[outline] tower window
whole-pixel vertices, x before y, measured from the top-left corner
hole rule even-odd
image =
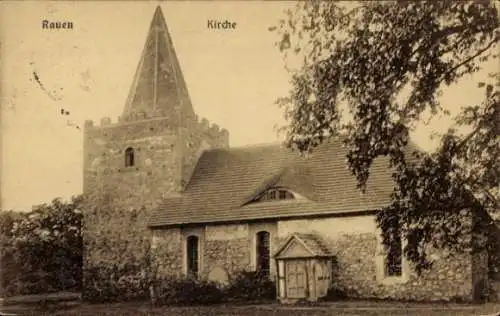
[[[129,147],[125,151],[125,167],[129,167],[134,166],[134,149]]]
[[[199,269],[198,265],[199,259],[198,261],[199,245],[199,238],[196,236],[189,236],[187,239],[187,274],[190,276],[196,277],[198,274]]]
[[[257,271],[265,275],[269,275],[270,265],[270,233],[266,231],[261,231],[256,234],[256,258],[257,260],[256,265]]]

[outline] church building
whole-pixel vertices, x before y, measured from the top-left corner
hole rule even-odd
[[[239,271],[259,271],[275,281],[279,300],[316,299],[326,295],[330,288],[342,290],[350,296],[361,298],[388,298],[408,300],[450,300],[458,298],[468,301],[478,298],[487,281],[487,259],[485,255],[458,254],[450,256],[433,253],[431,257],[434,261],[433,268],[419,276],[402,254],[404,239],[388,253],[382,245],[375,218],[378,210],[387,205],[393,185],[388,161],[380,158],[373,164],[366,192],[362,194],[356,187],[356,180],[345,167],[346,150],[339,139],[332,139],[321,145],[306,157],[280,144],[276,144],[230,148],[228,131],[196,115],[162,11],[158,5],[154,15],[123,112],[116,122],[104,117],[98,125],[88,120],[85,125],[84,152],[84,193],[88,196],[106,196],[120,215],[110,216],[86,215],[87,228],[99,237],[111,230],[130,233],[131,241],[147,245],[160,276],[193,277],[227,283]],[[97,255],[90,241],[86,246],[86,264],[104,264],[104,258],[113,252],[133,257],[132,250],[113,244]],[[145,211],[129,216],[139,208]]]

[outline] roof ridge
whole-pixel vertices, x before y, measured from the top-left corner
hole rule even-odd
[[[252,149],[256,149],[276,147],[280,147],[286,149],[293,150],[292,148],[287,146],[286,141],[275,141],[273,142],[253,143],[242,145],[226,148],[216,147],[217,148],[212,148],[205,150],[206,152],[215,151],[226,151],[237,150]],[[326,139],[320,144],[315,148],[321,148],[325,145],[330,144],[333,142],[338,142],[344,140],[340,136],[336,136],[331,138]]]
[[[276,141],[272,142],[267,142],[248,144],[239,146],[233,148],[247,148],[260,147],[264,147],[276,145],[280,145],[280,146],[285,144],[285,142],[281,141]]]
[[[221,147],[207,149],[206,151],[218,151],[222,150],[227,151],[235,150],[252,149],[268,148],[275,147],[281,147],[286,148],[286,146],[284,146],[284,142],[270,142],[268,143],[257,143],[238,146],[234,147],[224,148],[219,148]]]

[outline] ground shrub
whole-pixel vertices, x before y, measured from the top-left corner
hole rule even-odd
[[[320,298],[320,301],[337,301],[346,299],[348,296],[348,295],[345,290],[342,289],[334,286],[329,288],[325,297]]]
[[[275,282],[271,281],[268,275],[257,272],[249,271],[244,271],[237,274],[232,278],[229,285],[225,290],[226,295],[233,300],[249,301],[266,300],[272,300],[276,299],[276,287]]]
[[[116,265],[96,266],[84,270],[84,278],[89,281],[85,283],[85,288],[83,292],[83,299],[95,303],[114,302],[137,301],[145,300],[149,299],[149,290],[150,282],[144,271],[139,267],[130,266],[122,267]]]
[[[157,305],[205,305],[222,303],[225,299],[225,293],[222,287],[216,283],[208,281],[191,278],[162,278],[154,282],[155,300]]]

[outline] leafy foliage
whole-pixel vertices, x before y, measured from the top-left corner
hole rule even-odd
[[[151,281],[144,272],[145,270],[143,266],[138,266],[129,264],[124,266],[116,264],[117,265],[90,266],[84,270],[86,283],[83,298],[88,301],[95,303],[128,301],[139,300],[145,300],[149,298],[149,288]]]
[[[250,301],[259,301],[265,299],[272,300],[276,299],[276,284],[272,281],[271,281],[267,275],[258,272],[250,271],[241,271],[240,273],[236,274],[227,288],[226,291],[227,296],[235,300]]]
[[[23,213],[10,211],[2,212],[0,217],[1,237],[2,289],[5,295],[34,294],[65,290],[79,290],[81,286],[82,256],[82,248],[81,227],[82,213],[80,209],[82,196],[73,197],[70,202],[64,202],[59,199],[55,199],[49,204],[39,205],[30,212]]]
[[[12,230],[15,223],[22,219],[22,214],[12,211],[5,211],[0,213],[0,264],[2,269],[0,271],[0,291],[2,291],[2,295],[9,295],[17,290],[16,277],[17,277],[18,265],[21,260],[21,256],[14,245],[14,239],[15,237]]]
[[[289,124],[285,127],[290,145],[302,151],[310,151],[328,137],[342,134],[348,149],[347,162],[361,190],[365,189],[373,159],[387,155],[394,170],[395,189],[392,195],[392,203],[378,214],[378,222],[383,231],[384,244],[389,247],[394,234],[404,233],[409,241],[405,248],[405,255],[416,264],[419,270],[430,265],[425,251],[429,246],[459,250],[480,249],[471,244],[471,237],[465,237],[479,229],[463,220],[465,209],[476,212],[480,209],[496,211],[497,205],[500,162],[499,155],[498,120],[500,113],[500,76],[498,72],[490,73],[488,81],[477,84],[485,90],[484,102],[466,107],[455,119],[455,127],[442,136],[441,146],[433,153],[416,152],[410,156],[404,150],[408,147],[410,133],[425,113],[449,115],[439,99],[443,88],[479,71],[488,60],[498,58],[498,44],[500,40],[500,23],[498,9],[493,1],[447,1],[396,1],[341,3],[334,1],[316,1],[300,2],[295,11],[289,10],[285,19],[271,29],[279,34],[279,48],[287,59],[291,56],[301,57],[303,61],[299,70],[292,70],[292,90],[289,96],[279,99],[277,103],[283,107]],[[342,109],[342,105],[347,105],[347,115]]]
[[[201,305],[222,303],[228,300],[248,303],[253,301],[272,300],[276,299],[276,285],[267,277],[259,273],[250,271],[241,271],[234,276],[228,285],[222,285],[218,283],[210,281],[184,277],[178,278],[172,277],[168,278],[160,278],[152,282],[154,287],[158,305]]]
[[[216,283],[208,281],[191,278],[162,278],[155,281],[154,285],[157,297],[157,305],[203,305],[220,303],[224,301],[225,297],[223,288]]]

